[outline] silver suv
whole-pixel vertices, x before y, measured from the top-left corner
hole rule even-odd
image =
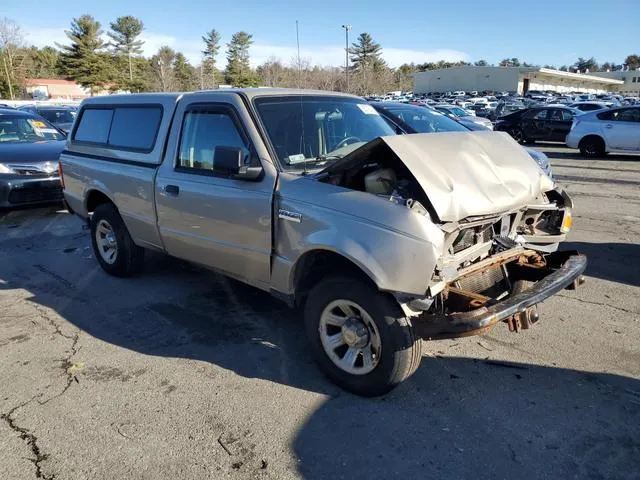
[[[66,201],[70,210],[89,222],[95,257],[105,271],[116,276],[130,276],[140,269],[146,249],[157,250],[199,264],[269,292],[302,311],[312,353],[324,372],[341,387],[361,395],[379,395],[389,390],[415,372],[421,360],[421,340],[477,334],[502,321],[513,331],[525,330],[539,319],[535,305],[564,288],[578,285],[587,260],[575,252],[554,252],[572,225],[572,202],[507,133],[483,132],[397,135],[372,106],[358,97],[319,91],[257,89],[99,97],[85,100],[61,158]]]

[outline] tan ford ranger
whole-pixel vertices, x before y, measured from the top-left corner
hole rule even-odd
[[[207,267],[267,291],[302,311],[312,353],[322,370],[342,388],[361,395],[381,395],[411,375],[420,364],[422,340],[480,334],[500,321],[516,332],[538,322],[536,304],[563,289],[580,285],[587,258],[574,252],[556,251],[571,226],[572,204],[522,148],[505,133],[487,131],[398,135],[371,106],[358,97],[328,92],[269,89],[247,89],[174,94],[152,94],[97,97],[84,101],[60,161],[67,207],[89,222],[95,257],[106,272],[118,276],[132,275],[141,267],[145,249],[157,250]]]

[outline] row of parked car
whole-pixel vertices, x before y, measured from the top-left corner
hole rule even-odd
[[[604,108],[586,112],[574,107],[554,105],[527,108],[499,118],[494,126],[496,130],[508,132],[514,139],[525,144],[532,144],[538,141],[551,141],[564,142],[571,148],[578,148],[583,156],[591,157],[600,156],[610,152],[631,153],[640,153],[640,106]]]
[[[67,133],[69,132],[73,123],[78,110],[78,107],[74,105],[55,105],[39,103],[40,104],[29,104],[16,107],[6,104],[0,104],[0,108],[7,109],[12,109],[14,108],[19,111],[29,112],[41,117],[59,129]]]

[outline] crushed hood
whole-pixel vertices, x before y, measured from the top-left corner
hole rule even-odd
[[[541,193],[553,189],[553,183],[543,172],[527,152],[506,133],[489,131],[450,132],[388,136],[377,138],[330,166],[327,170],[336,170],[345,165],[354,166],[360,161],[374,160],[370,155],[383,155],[385,150],[397,156],[411,172],[423,189],[440,221],[452,222],[473,216],[490,215],[521,207],[533,202]]]

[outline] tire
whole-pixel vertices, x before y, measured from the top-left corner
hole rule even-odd
[[[579,148],[582,155],[586,157],[591,158],[605,155],[605,145],[603,140],[599,137],[594,136],[590,136],[585,138],[580,141]]]
[[[305,305],[304,314],[305,325],[313,356],[322,371],[337,385],[347,391],[361,396],[370,397],[385,394],[413,374],[420,364],[422,353],[422,341],[415,337],[410,319],[405,317],[402,310],[392,297],[380,292],[374,287],[358,279],[346,277],[330,277],[321,281],[311,289]],[[353,338],[345,336],[345,329],[350,329],[350,323],[365,325],[366,335],[369,340],[370,347],[362,347],[356,357],[352,368],[361,370],[356,373],[347,371],[335,363],[340,355],[340,350],[344,351],[343,362],[348,356],[348,351],[358,347],[346,343],[333,351],[334,360],[322,342],[332,338],[328,334],[341,336],[343,342]],[[341,307],[331,308],[337,302],[341,305],[350,303],[359,315],[348,317],[341,328],[324,322],[325,312],[343,314]],[[364,355],[366,351],[372,352],[377,350],[378,355],[370,357],[369,366],[365,365]]]
[[[128,277],[138,272],[142,267],[144,256],[144,249],[135,245],[121,217],[113,204],[105,203],[97,207],[93,214],[91,221],[91,236],[94,255],[105,272],[116,277]],[[110,250],[113,245],[116,250]]]
[[[509,133],[515,141],[519,143],[523,143],[524,141],[524,136],[522,131],[519,127],[515,127],[510,130],[509,129]]]

